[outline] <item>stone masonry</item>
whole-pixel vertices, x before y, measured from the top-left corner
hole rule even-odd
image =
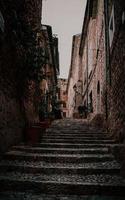
[[[35,30],[38,23],[40,20],[40,27],[41,25],[41,0],[36,1],[32,0],[26,1],[27,0],[19,1],[21,0],[13,1],[7,1],[1,0],[0,3],[0,152],[4,151],[12,145],[18,142],[22,139],[23,128],[25,124],[24,121],[25,121],[24,108],[22,99],[23,99],[25,83],[27,74],[29,71],[28,65],[26,62],[27,48],[30,37],[28,34],[32,33],[28,29],[30,26],[31,30]],[[32,17],[35,15],[35,18]]]
[[[0,165],[0,199],[5,200],[57,200],[123,200],[125,196],[125,180],[121,175],[121,166],[112,153],[112,148],[119,145],[116,140],[113,139],[110,134],[106,132],[103,128],[94,126],[82,120],[72,120],[67,119],[63,120],[55,121],[42,137],[39,143],[26,145],[22,144],[15,146],[3,156]]]
[[[125,9],[125,2],[121,0],[119,3],[115,1],[114,8],[114,19],[115,27],[112,44],[110,48],[110,57],[111,77],[111,84],[108,85],[108,102],[109,102],[108,106],[109,120],[109,124],[110,130],[114,133],[115,137],[118,137],[121,142],[125,141],[125,91],[125,21],[124,17]]]

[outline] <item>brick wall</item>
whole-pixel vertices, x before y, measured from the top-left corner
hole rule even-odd
[[[104,13],[103,1],[102,0],[98,1],[96,16],[91,16],[87,25],[86,29],[87,30],[82,33],[86,32],[86,35],[82,57],[82,61],[83,79],[83,104],[87,103],[87,94],[88,96],[88,105],[89,111],[88,116],[91,121],[92,119],[94,124],[94,122],[98,122],[98,118],[97,116],[104,118],[103,115],[104,108],[103,99],[103,87],[105,79],[105,65],[104,61],[105,59],[104,38],[104,17],[103,13]],[[87,92],[87,72],[88,71],[88,95]],[[91,105],[91,93],[92,95],[92,108]],[[88,70],[87,70],[87,66],[88,66]]]
[[[78,81],[82,79],[83,74],[82,73],[82,68],[80,64],[79,50],[81,35],[79,34],[73,36],[72,48],[71,63],[70,69],[69,71],[68,84],[67,88],[68,96],[68,113],[69,117],[73,117],[73,113],[79,112],[77,108],[81,102],[77,101],[76,100],[76,95],[78,98],[78,93],[74,91],[74,88],[73,87],[78,85]],[[80,95],[81,97],[81,94]]]
[[[125,2],[121,0],[120,2],[115,2],[115,11],[114,9],[115,17],[115,31],[113,41],[111,48],[111,53],[110,57],[111,61],[111,85],[109,85],[108,90],[108,101],[109,127],[110,131],[114,133],[114,135],[118,140],[122,142],[125,141],[125,22],[123,25],[122,22],[122,14],[124,10]]]
[[[19,102],[16,98],[11,96],[10,89],[9,87],[9,92],[7,91],[6,93],[5,88],[2,89],[1,87],[0,92],[0,152],[4,152],[5,151],[12,145],[17,143],[23,139],[23,137],[22,132],[23,134],[24,120],[23,115]]]
[[[40,22],[41,25],[40,14],[37,19],[31,20],[33,15],[26,12],[28,4],[32,5],[36,7],[41,0],[36,1],[32,0],[28,1],[19,1],[21,0],[8,1],[0,0],[0,10],[3,16],[4,22],[4,29],[1,33],[0,29],[0,151],[4,152],[12,145],[22,140],[23,138],[23,129],[26,123],[25,118],[24,110],[23,101],[26,80],[29,68],[28,70],[26,63],[27,47],[27,43],[26,38],[30,39],[26,31],[28,27],[34,28],[36,23]],[[41,8],[39,7],[36,12]],[[37,17],[37,12],[36,15]]]

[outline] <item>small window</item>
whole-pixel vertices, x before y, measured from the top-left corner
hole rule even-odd
[[[0,29],[3,34],[4,32],[5,24],[3,16],[0,10]]]
[[[66,117],[66,112],[63,112],[63,117]]]
[[[100,82],[98,80],[97,89],[97,93],[99,96],[100,92]]]
[[[125,10],[122,14],[122,23],[124,26],[125,20]]]
[[[89,97],[88,108],[88,112],[93,112],[93,95],[91,90],[91,94],[90,92]]]
[[[98,10],[98,0],[93,0],[92,2],[92,6],[90,12],[91,17],[94,19],[96,18]]]
[[[66,104],[67,103],[63,102],[63,108],[66,108]]]
[[[112,9],[110,18],[109,23],[109,37],[110,47],[111,47],[114,35],[115,29],[115,25],[114,12],[114,5],[112,5]]]

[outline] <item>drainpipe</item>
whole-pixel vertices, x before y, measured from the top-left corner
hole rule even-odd
[[[87,32],[87,37],[85,38],[87,38],[86,51],[86,75],[87,89],[86,95],[87,105],[87,116],[88,114],[88,94],[89,96],[88,92],[89,94],[88,89],[88,34]]]
[[[109,38],[109,20],[108,5],[108,0],[104,0],[104,14],[105,30],[105,75],[106,87],[105,102],[105,106],[106,118],[107,121],[108,117],[108,93],[107,88],[109,80],[111,85],[110,67],[109,62],[110,64],[110,59],[109,55],[110,55]]]

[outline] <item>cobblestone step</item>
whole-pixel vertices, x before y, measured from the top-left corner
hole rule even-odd
[[[88,168],[95,169],[99,168],[106,169],[118,169],[120,168],[120,164],[116,161],[115,160],[111,161],[107,161],[87,163],[84,162],[80,163],[56,163],[58,162],[54,163],[50,163],[43,161],[33,161],[17,160],[2,160],[0,163],[0,165],[1,167],[5,165],[9,166],[14,165],[19,166],[30,167],[28,166],[35,167],[46,167],[51,168],[52,166],[52,168],[56,167],[61,168],[61,167],[66,168],[85,168],[90,169]]]
[[[16,199],[21,200],[124,200],[124,197],[120,196],[103,196],[99,195],[95,196],[96,195],[89,196],[83,195],[85,196],[78,195],[80,196],[76,195],[56,195],[36,194],[36,196],[33,192],[29,191],[30,192],[26,191],[28,192],[4,192],[0,193],[0,199],[3,200],[18,200]]]
[[[64,129],[56,129],[58,130],[54,129],[49,129],[51,130],[46,130],[46,133],[55,134],[65,134],[63,135],[68,134],[94,134],[92,135],[96,134],[100,135],[105,134],[107,134],[107,132],[95,130],[91,131],[93,130],[87,130],[77,129],[73,130],[69,129],[62,130]]]
[[[99,154],[108,153],[109,151],[107,147],[103,148],[80,148],[82,149],[78,148],[80,149],[71,148],[73,149],[69,148],[51,148],[45,147],[47,148],[38,147],[34,147],[20,146],[17,146],[13,147],[13,150],[18,151],[33,153],[44,153],[48,154],[46,153],[61,154],[76,154],[74,153],[81,154],[97,154],[95,153]]]
[[[18,146],[14,146],[11,151],[5,154],[0,163],[0,199],[5,200],[9,200],[16,199],[21,200],[25,199],[30,200],[95,200],[124,200],[121,196],[125,197],[125,180],[120,175],[121,166],[115,159],[110,150],[116,145],[119,145],[102,129],[85,124],[81,121],[77,120],[60,120],[62,121],[57,121],[47,130],[40,143],[33,145],[26,146],[24,143]],[[15,198],[13,196],[15,190]],[[118,196],[118,199],[113,199]],[[9,196],[11,192],[12,196]]]
[[[46,142],[46,143],[42,141],[42,142],[35,145],[31,145],[34,147],[44,147],[53,148],[51,147],[56,148],[100,148],[98,147],[102,148],[105,147],[112,148],[116,146],[116,145],[119,146],[119,144],[111,143],[113,144],[109,143],[110,144],[104,143],[105,144],[101,143],[96,144],[94,143],[90,143],[84,144],[76,143],[78,144],[73,143],[69,142],[71,143],[54,143]]]
[[[34,160],[39,161],[54,162],[61,162],[59,163],[66,162],[94,162],[107,161],[111,161],[115,158],[114,157],[113,155],[108,153],[102,154],[82,154],[84,155],[78,154],[51,154],[53,153],[47,154],[29,153],[24,152],[20,151],[10,151],[10,152],[5,154],[4,159],[8,159],[15,160],[15,159],[22,160]]]
[[[102,137],[94,136],[96,137],[86,136],[80,136],[82,137],[76,136],[74,137],[73,135],[69,137],[70,136],[53,136],[55,135],[51,136],[53,135],[46,136],[46,135],[42,137],[42,140],[48,139],[51,140],[56,140],[54,139],[58,140],[56,139],[62,140],[62,139],[66,140],[70,140],[73,141],[71,140],[81,141],[86,140],[84,141],[89,140],[110,140],[110,138],[108,137]]]
[[[83,175],[100,174],[105,174],[116,175],[120,174],[120,167],[114,168],[113,167],[107,168],[103,167],[99,168],[99,167],[94,168],[76,167],[62,167],[64,166],[57,167],[56,165],[53,167],[47,167],[47,165],[43,167],[34,166],[26,165],[28,166],[21,165],[17,165],[13,163],[12,165],[0,165],[0,174],[4,172],[13,172],[30,173],[34,174],[38,173],[42,173],[50,175],[55,173],[58,174],[62,174],[67,175],[65,174],[79,175]]]
[[[105,140],[107,139],[103,140],[102,139],[100,140],[96,139],[90,140],[92,139],[85,139],[87,140],[83,139],[78,139],[74,138],[70,139],[55,139],[57,138],[53,139],[48,139],[50,138],[46,139],[42,139],[43,144],[44,143],[48,142],[47,143],[51,142],[49,143],[73,143],[77,144],[75,143],[83,144],[87,144],[91,143],[95,144],[99,144],[99,143],[103,144],[107,143],[106,144],[110,143],[108,144],[116,143],[116,141],[114,140],[107,140],[109,139]]]
[[[80,194],[88,195],[95,194],[112,195],[112,193],[115,195],[125,195],[125,180],[121,179],[123,178],[115,175],[113,176],[106,174],[107,175],[102,174],[98,175],[88,175],[84,176],[78,175],[60,175],[56,174],[50,175],[40,174],[35,174],[35,176],[32,174],[13,173],[11,172],[12,173],[7,173],[0,175],[0,185],[3,187],[0,187],[0,191],[8,190],[19,191],[23,191],[32,190],[37,193],[58,194],[67,194],[82,195]]]
[[[45,137],[49,137],[47,138],[51,137],[64,138],[62,137],[67,138],[87,138],[85,137],[94,138],[92,139],[97,138],[110,138],[112,137],[108,134],[96,134],[86,133],[88,134],[83,133],[79,134],[81,133],[73,133],[75,134],[70,133],[62,134],[63,133],[58,134],[54,133],[56,134],[52,133],[47,133],[42,137],[44,138]]]

